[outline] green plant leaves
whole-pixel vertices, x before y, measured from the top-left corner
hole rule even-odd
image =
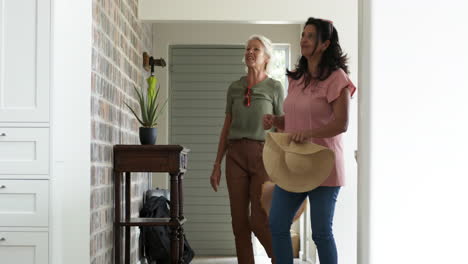
[[[160,87],[156,88],[157,80],[153,75],[147,79],[148,85],[147,94],[147,98],[144,97],[143,90],[140,91],[137,87],[134,86],[134,89],[137,95],[140,108],[141,116],[141,120],[135,110],[126,103],[125,104],[131,111],[135,116],[139,123],[144,127],[155,127],[157,124],[157,120],[165,108],[167,103],[167,98],[163,104],[157,103]]]

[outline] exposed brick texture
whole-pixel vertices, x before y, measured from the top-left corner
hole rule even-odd
[[[137,20],[137,0],[93,0],[93,32],[92,71],[92,87],[91,110],[92,115],[91,176],[91,231],[90,251],[92,264],[113,264],[113,207],[112,148],[114,144],[139,144],[138,137],[138,129],[139,125],[124,104],[125,102],[137,107],[133,86],[140,87],[146,87],[145,79],[147,74],[142,67],[142,52],[152,50],[152,36],[151,25],[142,23]],[[141,206],[142,194],[148,187],[148,174],[132,174],[132,215],[136,217]],[[140,258],[137,232],[137,228],[132,228],[132,263],[137,263]]]

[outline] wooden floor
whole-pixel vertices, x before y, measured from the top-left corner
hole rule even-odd
[[[234,257],[195,257],[191,264],[237,264],[237,259]],[[271,264],[271,262],[269,258],[265,257],[256,257],[255,259],[255,263],[258,264]],[[307,262],[304,262],[297,259],[295,259],[294,264],[307,264]]]

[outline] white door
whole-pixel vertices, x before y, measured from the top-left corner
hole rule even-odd
[[[0,0],[0,122],[49,122],[49,87],[50,69],[49,65],[50,53],[50,0]]]
[[[188,172],[185,179],[184,194],[184,210],[188,221],[185,225],[185,230],[189,241],[197,255],[235,255],[234,237],[232,233],[229,201],[225,178],[224,169],[220,188],[216,194],[209,185],[209,179],[215,158],[220,132],[224,121],[225,111],[226,93],[230,83],[240,78],[245,72],[242,61],[244,50],[243,46],[174,46],[171,48],[170,73],[170,143],[184,145],[190,149],[188,165]]]

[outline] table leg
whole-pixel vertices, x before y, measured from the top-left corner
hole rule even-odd
[[[131,216],[131,176],[130,172],[126,172],[125,175],[126,176],[125,183],[125,221],[129,223]],[[131,258],[130,250],[131,228],[130,226],[125,226],[125,264],[130,264],[131,262],[130,258]]]
[[[181,220],[184,218],[183,207],[184,200],[183,199],[183,185],[184,173],[180,173],[179,176],[178,187],[179,195],[179,220]],[[182,226],[180,226],[179,233],[179,263],[184,264],[183,258],[184,250],[184,230]]]
[[[179,264],[179,223],[178,219],[179,215],[179,183],[178,185],[179,179],[179,173],[175,174],[170,174],[171,180],[170,186],[171,192],[170,208],[171,226],[171,264]]]
[[[120,264],[121,262],[121,247],[120,220],[121,222],[120,203],[121,195],[120,191],[121,181],[122,174],[118,172],[114,172],[114,263],[116,264]]]

